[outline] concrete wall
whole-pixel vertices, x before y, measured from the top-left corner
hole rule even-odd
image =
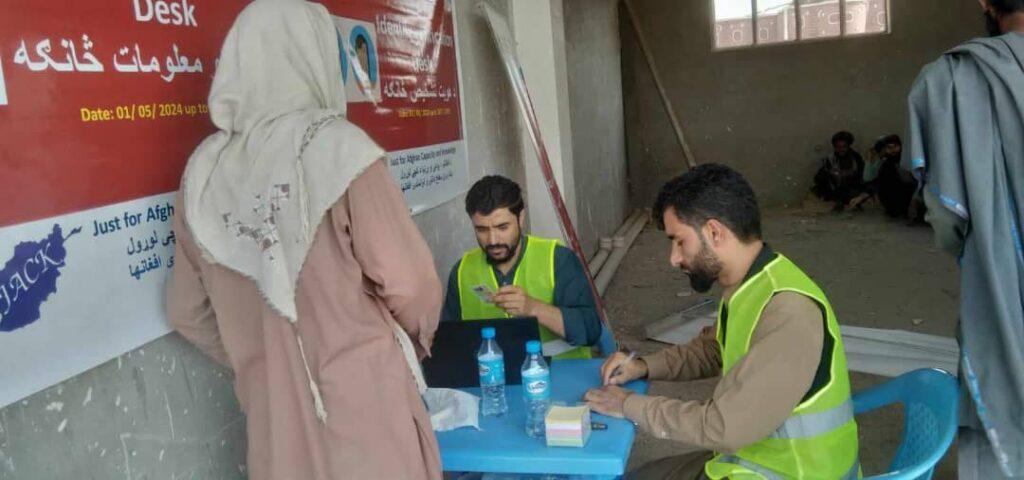
[[[511,3],[512,13],[509,26],[514,39],[518,66],[527,86],[540,137],[543,142],[553,180],[557,184],[567,214],[575,223],[576,213],[573,145],[569,101],[569,86],[567,73],[565,23],[563,15],[563,0],[536,0]],[[565,239],[560,224],[559,215],[550,195],[548,182],[542,169],[529,126],[523,123],[524,132],[522,136],[526,182],[523,186],[527,208],[529,233],[542,237]]]
[[[627,215],[628,206],[620,51],[618,0],[589,0],[585,2],[570,1],[564,2],[564,11],[567,69],[568,74],[576,193],[576,224],[583,250],[590,256],[597,248],[597,239],[612,234],[621,224]]]
[[[0,410],[0,480],[27,479],[33,480],[68,479],[111,480],[118,479],[245,479],[245,423],[234,397],[231,373],[220,369],[174,333],[47,390]],[[514,105],[504,74],[494,52],[489,31],[470,0],[457,0],[459,46],[463,71],[465,117],[471,180],[488,173],[500,173],[522,182],[521,139]],[[432,248],[440,275],[444,279],[459,253],[476,244],[460,197],[415,218]],[[501,11],[509,11],[506,0],[493,2]]]
[[[981,13],[976,0],[891,0],[892,33],[886,35],[759,47],[728,51],[712,51],[710,28],[711,1],[634,0],[634,5],[672,101],[698,163],[723,162],[744,172],[766,205],[794,204],[804,198],[819,160],[828,153],[828,139],[836,130],[849,129],[858,138],[855,146],[863,155],[877,136],[886,133],[903,133],[906,121],[905,95],[921,67],[955,44],[984,32]],[[633,206],[649,206],[663,182],[684,170],[686,166],[627,17],[622,15],[623,70],[631,196]]]

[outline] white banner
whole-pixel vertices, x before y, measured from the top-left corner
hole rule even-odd
[[[416,214],[450,200],[467,185],[465,141],[458,141],[388,153],[390,168],[393,176],[401,188],[412,213]]]
[[[171,230],[173,194],[162,194],[151,197],[0,229],[0,250],[4,264],[0,274],[0,369],[0,407],[92,368],[169,332],[164,313],[164,286],[174,262],[173,251],[176,240]]]

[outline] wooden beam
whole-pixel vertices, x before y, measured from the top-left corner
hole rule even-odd
[[[653,57],[648,46],[639,21],[635,13],[631,0],[623,0],[644,57],[653,77],[664,107],[669,117],[671,123],[687,164],[690,169],[695,168],[697,165],[689,146],[686,140],[680,123],[675,113],[670,100],[663,85],[660,75]]]

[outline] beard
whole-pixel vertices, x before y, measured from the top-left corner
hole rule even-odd
[[[486,253],[487,262],[492,265],[499,265],[507,262],[513,258],[519,246],[521,237],[517,234],[515,243],[511,244],[496,244],[488,245],[483,248]]]
[[[983,14],[985,20],[985,24],[986,30],[990,37],[997,37],[1003,35],[1002,29],[998,21],[990,12],[986,11]]]
[[[702,238],[702,246],[688,272],[689,279],[693,290],[699,293],[707,293],[715,283],[723,267],[721,262],[711,250],[704,239]]]

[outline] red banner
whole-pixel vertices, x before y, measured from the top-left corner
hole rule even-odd
[[[0,192],[0,365],[15,373],[0,382],[0,407],[82,372],[169,332],[163,310],[166,277],[174,266],[173,197],[189,155],[204,137],[213,132],[206,104],[221,44],[236,15],[247,3],[233,0],[54,0],[48,1],[0,0]],[[458,70],[451,0],[333,0],[328,3],[340,47],[338,79],[348,94],[348,115],[389,152],[390,168],[412,210],[419,212],[455,197],[466,185],[465,141],[462,137]]]
[[[245,2],[200,0],[127,0],[53,1],[0,0],[0,138],[0,183],[5,191],[0,210],[0,227],[174,191],[189,155],[202,138],[214,131],[207,114],[206,101],[223,37]],[[334,16],[343,50],[341,76],[349,93],[349,116],[390,152],[462,140],[458,80],[450,0],[368,0],[355,2],[331,1],[324,3]],[[432,169],[422,168],[405,176],[430,175]],[[411,180],[402,186],[407,192],[416,188]],[[428,189],[428,181],[417,186]]]

